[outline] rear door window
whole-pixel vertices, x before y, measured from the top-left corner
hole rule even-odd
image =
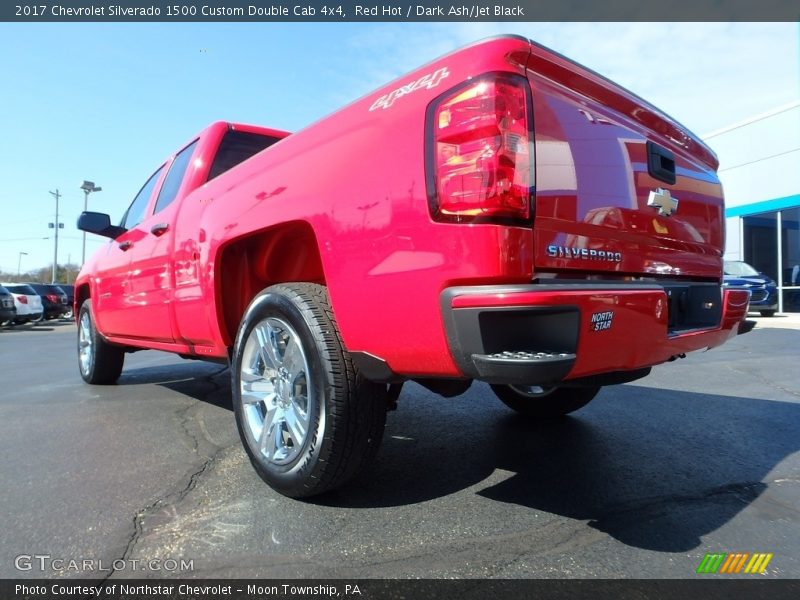
[[[156,213],[162,210],[172,203],[176,198],[191,158],[199,140],[195,141],[178,153],[172,163],[159,193],[155,208]]]
[[[148,180],[140,190],[129,207],[123,219],[122,225],[125,229],[130,230],[141,222],[144,218],[146,209],[149,203],[150,198],[164,168],[163,164]]]

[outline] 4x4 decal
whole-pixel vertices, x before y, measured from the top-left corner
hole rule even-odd
[[[372,105],[368,111],[372,111],[378,108],[387,109],[399,98],[422,88],[431,89],[439,85],[440,82],[450,74],[447,68],[444,67],[432,73],[427,74],[414,81],[394,90],[388,94],[379,97]]]

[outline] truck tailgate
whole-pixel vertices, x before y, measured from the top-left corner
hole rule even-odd
[[[718,160],[711,150],[682,126],[642,99],[593,72],[553,52],[533,44],[527,72],[532,87],[535,145],[535,177],[534,264],[536,271],[612,273],[622,275],[653,275],[721,278],[721,256],[724,245],[724,219],[722,189],[716,174]]]

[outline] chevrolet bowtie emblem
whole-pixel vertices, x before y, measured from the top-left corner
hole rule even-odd
[[[668,217],[677,211],[679,201],[670,195],[670,191],[659,188],[653,191],[650,191],[647,205],[653,207],[658,207],[660,215]]]

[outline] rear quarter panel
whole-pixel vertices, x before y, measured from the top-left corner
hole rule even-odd
[[[424,148],[426,107],[436,97],[470,77],[493,71],[522,72],[530,49],[528,42],[517,38],[501,38],[473,45],[418,69],[282,141],[253,159],[195,191],[185,201],[206,204],[201,223],[209,241],[201,250],[209,294],[219,273],[215,263],[228,243],[285,222],[304,221],[310,224],[317,238],[330,298],[346,345],[350,351],[365,351],[386,359],[396,372],[411,374],[458,374],[447,347],[439,306],[439,293],[450,285],[478,280],[483,283],[528,281],[531,274],[531,230],[524,228],[433,223],[429,215],[425,181]],[[230,345],[230,333],[219,330],[219,340]],[[448,73],[431,79],[442,68]],[[424,84],[438,79],[436,86]]]

